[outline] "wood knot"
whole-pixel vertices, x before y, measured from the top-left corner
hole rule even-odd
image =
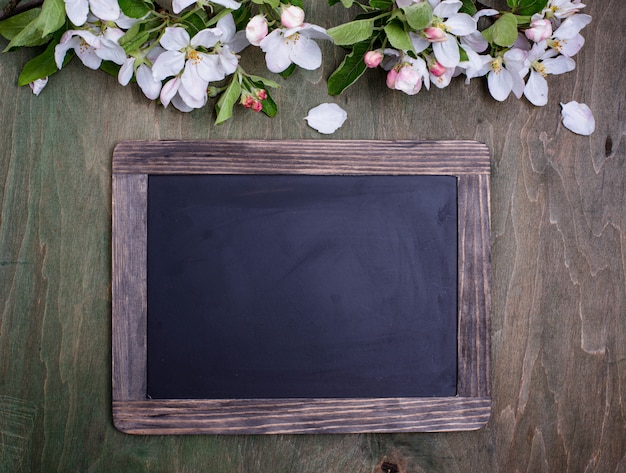
[[[381,470],[385,473],[399,473],[399,470],[398,465],[388,462],[383,462],[381,466]]]

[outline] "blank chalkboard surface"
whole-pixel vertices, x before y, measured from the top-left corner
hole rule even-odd
[[[113,166],[113,420],[121,431],[138,434],[403,432],[476,429],[485,423],[490,413],[489,272],[489,153],[484,145],[473,142],[289,141],[185,141],[181,142],[123,142],[115,148]]]
[[[155,398],[330,398],[450,396],[456,395],[457,231],[456,178],[449,176],[266,176],[165,175],[148,178],[148,396]]]

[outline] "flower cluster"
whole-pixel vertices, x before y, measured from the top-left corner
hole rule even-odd
[[[88,68],[104,70],[116,76],[121,85],[136,82],[146,97],[187,113],[214,101],[218,124],[231,117],[236,104],[274,116],[278,110],[267,89],[279,87],[275,81],[245,72],[240,64],[240,55],[247,47],[258,48],[264,55],[267,69],[286,78],[298,67],[312,71],[322,65],[322,54],[317,40],[329,40],[350,50],[341,64],[328,78],[329,95],[339,95],[370,69],[380,68],[385,72],[387,87],[412,95],[431,87],[446,88],[454,77],[464,75],[466,82],[478,77],[486,77],[489,92],[497,101],[503,101],[512,94],[540,107],[548,102],[547,76],[572,71],[575,67],[574,57],[585,43],[580,31],[591,21],[591,16],[579,12],[586,6],[578,0],[507,0],[510,11],[498,11],[471,0],[328,0],[328,4],[360,9],[355,19],[328,29],[306,22],[302,0],[43,0],[41,7],[25,11],[0,22],[0,33],[10,41],[7,50],[25,46],[47,45],[42,53],[26,64],[18,80],[20,85],[29,84],[35,94],[39,94],[52,74],[61,70],[74,55]]]

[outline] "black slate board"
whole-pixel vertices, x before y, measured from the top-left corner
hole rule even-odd
[[[147,396],[154,399],[329,398],[455,396],[457,383],[457,187],[455,176],[414,176],[150,175],[148,188],[147,341]]]

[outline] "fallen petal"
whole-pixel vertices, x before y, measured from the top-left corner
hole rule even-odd
[[[575,101],[572,101],[566,104],[561,103],[562,108],[562,112],[561,112],[563,125],[568,129],[578,134],[587,136],[592,134],[595,129],[595,120],[589,107],[583,103],[579,103]]]
[[[323,134],[331,134],[341,127],[347,118],[347,113],[342,108],[335,104],[329,103],[324,103],[310,110],[308,116],[304,118],[308,121],[308,125]]]

